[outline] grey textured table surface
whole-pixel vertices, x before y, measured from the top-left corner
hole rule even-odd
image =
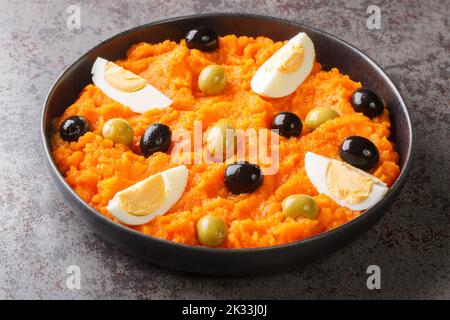
[[[4,134],[0,140],[0,298],[69,298],[235,298],[450,298],[450,260],[449,175],[450,125],[449,91],[450,45],[450,1],[376,1],[381,10],[381,30],[369,30],[366,26],[368,2],[352,1],[186,1],[182,2],[171,0],[87,1],[57,0],[13,1],[1,0],[0,5],[0,106],[2,113],[1,129]],[[363,50],[383,67],[400,88],[411,111],[415,133],[415,157],[408,184],[394,206],[373,229],[344,249],[315,263],[280,274],[250,278],[215,278],[181,273],[151,265],[128,255],[99,239],[67,207],[52,182],[44,165],[39,130],[39,116],[45,95],[58,74],[83,53],[104,39],[129,28],[168,17],[207,12],[242,12],[266,14],[303,22],[332,33]],[[366,268],[373,263],[381,267],[382,290],[368,290],[366,286]],[[66,27],[67,6],[78,3],[81,10],[81,31],[71,31]],[[68,265],[78,265],[81,271],[81,290],[69,290],[66,285]]]

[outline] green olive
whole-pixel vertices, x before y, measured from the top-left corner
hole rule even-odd
[[[218,160],[222,161],[231,157],[234,153],[236,142],[236,137],[234,128],[229,125],[225,123],[218,123],[211,128],[208,132],[206,139],[207,144],[207,148],[211,155]]]
[[[104,138],[112,141],[117,143],[121,143],[126,145],[130,144],[133,140],[134,136],[134,131],[130,124],[124,119],[120,118],[114,118],[107,121],[103,126],[102,133]]]
[[[316,129],[318,127],[322,124],[329,120],[339,117],[339,113],[332,109],[327,107],[320,107],[314,109],[309,112],[305,120],[306,125],[312,130]]]
[[[289,217],[294,218],[300,216],[305,218],[314,219],[316,218],[319,210],[319,206],[315,200],[311,197],[307,195],[299,194],[294,194],[284,199],[282,203],[282,209],[284,214]]]
[[[198,85],[201,91],[209,95],[213,95],[218,94],[224,90],[227,84],[227,76],[225,70],[222,66],[216,65],[209,65],[202,70],[198,78]]]
[[[209,246],[215,247],[221,245],[225,239],[227,234],[227,227],[225,221],[221,218],[217,216],[211,215],[206,215],[201,218],[197,223],[196,229],[199,242],[204,245]]]

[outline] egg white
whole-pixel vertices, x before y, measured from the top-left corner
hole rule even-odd
[[[373,206],[381,200],[388,190],[386,184],[376,177],[356,168],[362,174],[371,178],[374,182],[373,186],[369,195],[365,200],[357,204],[352,204],[344,201],[334,196],[329,192],[326,181],[326,175],[329,164],[332,159],[309,152],[307,152],[305,156],[305,169],[308,177],[319,193],[326,195],[332,199],[338,204],[354,211],[366,210]]]
[[[251,81],[251,87],[254,92],[262,96],[272,98],[278,98],[286,96],[294,92],[297,88],[308,76],[312,70],[315,57],[315,51],[313,42],[306,33],[301,32],[291,39],[281,48],[276,52],[262,65],[257,70]],[[296,44],[300,44],[304,50],[304,59],[300,67],[293,72],[288,73],[284,73],[277,70],[267,70],[267,67],[281,58],[284,51],[289,49],[289,47]]]
[[[121,208],[119,200],[119,195],[140,186],[141,185],[146,183],[151,177],[141,181],[117,193],[108,203],[107,209],[112,215],[125,224],[130,225],[141,225],[146,223],[158,216],[165,214],[181,197],[187,184],[188,176],[188,170],[185,164],[177,167],[169,169],[160,173],[164,181],[165,189],[165,197],[163,203],[159,208],[145,216],[137,216],[130,214]]]
[[[133,112],[142,113],[152,109],[161,109],[167,107],[172,104],[172,100],[167,97],[151,85],[147,83],[144,88],[141,89],[134,92],[123,92],[112,87],[108,83],[105,79],[105,67],[108,62],[108,60],[98,57],[95,62],[92,68],[92,80],[95,86],[101,89],[108,97],[130,108]]]

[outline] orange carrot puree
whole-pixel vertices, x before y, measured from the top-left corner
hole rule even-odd
[[[140,43],[129,49],[126,58],[116,63],[140,75],[175,102],[164,110],[153,110],[143,114],[135,114],[126,107],[110,99],[93,85],[86,86],[76,102],[67,109],[61,117],[54,120],[54,133],[52,137],[53,157],[67,181],[84,200],[103,214],[114,220],[105,207],[115,193],[153,174],[178,165],[171,162],[170,153],[157,153],[148,158],[139,155],[139,139],[148,126],[156,122],[167,124],[172,130],[183,128],[192,131],[194,120],[202,121],[203,130],[224,118],[237,129],[269,129],[273,116],[280,111],[295,112],[303,121],[309,111],[317,107],[332,107],[342,116],[324,124],[312,133],[304,126],[301,136],[289,138],[280,137],[280,161],[278,174],[264,177],[263,185],[253,193],[234,196],[226,188],[223,181],[225,164],[189,164],[189,179],[184,195],[169,212],[135,229],[153,236],[192,245],[199,245],[194,227],[199,218],[207,214],[220,215],[228,224],[228,235],[221,247],[238,248],[270,246],[300,240],[337,227],[361,214],[340,206],[325,195],[318,195],[305,173],[304,154],[308,151],[338,159],[338,149],[342,140],[351,135],[362,135],[374,142],[380,152],[380,162],[372,173],[390,186],[399,175],[398,156],[388,138],[390,134],[390,122],[387,107],[382,115],[372,120],[354,111],[349,102],[350,94],[362,85],[335,69],[324,71],[316,61],[312,72],[305,82],[290,96],[279,99],[264,99],[250,90],[250,80],[257,68],[284,44],[264,37],[253,38],[228,35],[220,39],[219,49],[211,53],[188,49],[183,40],[178,44],[169,40],[158,44]],[[284,198],[295,193],[308,194],[314,197],[321,207],[317,220],[286,218],[281,212],[281,203]],[[201,70],[209,64],[219,64],[225,67],[229,82],[225,91],[220,95],[207,97],[197,88],[197,78]],[[116,117],[126,118],[135,130],[135,139],[130,147],[112,142],[101,137],[101,128],[107,120]],[[62,121],[72,115],[81,115],[89,121],[91,130],[76,142],[69,143],[62,140],[57,129]]]

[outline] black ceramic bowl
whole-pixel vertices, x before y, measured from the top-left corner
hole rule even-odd
[[[68,204],[99,236],[128,252],[156,264],[186,271],[215,275],[251,275],[279,271],[293,265],[297,266],[336,250],[365,231],[382,217],[398,196],[405,182],[411,161],[412,133],[410,118],[403,99],[394,84],[380,67],[364,54],[347,43],[329,34],[302,24],[262,16],[235,14],[214,14],[183,17],[153,23],[124,32],[100,44],[81,57],[62,74],[50,90],[43,109],[41,128],[45,152],[51,175]],[[383,98],[390,109],[393,128],[392,139],[396,144],[400,158],[401,174],[384,199],[372,208],[353,220],[335,229],[302,241],[272,247],[252,249],[218,249],[189,246],[155,238],[138,232],[109,220],[92,208],[77,195],[64,180],[53,159],[50,150],[51,119],[61,115],[68,106],[75,101],[84,86],[91,82],[91,66],[98,56],[113,60],[124,57],[127,49],[132,45],[142,41],[156,43],[167,39],[180,40],[188,30],[199,25],[208,26],[216,30],[220,35],[231,34],[251,36],[266,36],[276,40],[286,40],[301,31],[307,32],[315,44],[318,60],[326,69],[337,67],[345,74],[371,88]]]

